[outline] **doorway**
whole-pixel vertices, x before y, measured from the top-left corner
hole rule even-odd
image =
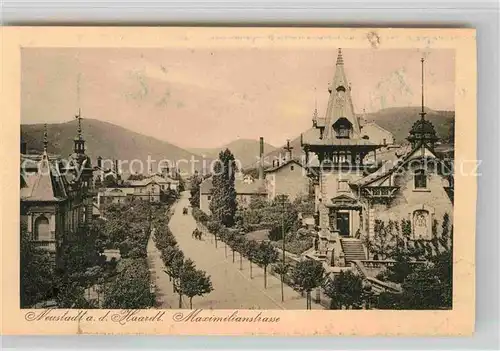
[[[337,215],[337,228],[341,236],[349,236],[350,234],[350,219],[349,212],[338,212]]]

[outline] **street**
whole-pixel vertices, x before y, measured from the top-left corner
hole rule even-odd
[[[236,261],[232,263],[232,253],[230,248],[226,249],[229,257],[225,258],[224,249],[224,243],[219,242],[216,250],[212,235],[204,235],[202,240],[195,240],[191,235],[197,224],[191,214],[183,215],[182,209],[189,206],[188,192],[184,192],[175,206],[175,211],[170,221],[170,228],[186,258],[192,259],[195,263],[197,268],[205,271],[210,275],[214,290],[209,294],[202,297],[194,297],[193,302],[193,308],[216,309],[306,309],[306,300],[291,288],[285,285],[285,301],[281,303],[281,295],[280,280],[268,273],[267,280],[267,289],[264,289],[264,273],[262,269],[254,264],[252,270],[254,279],[250,279],[250,269],[248,260],[243,259],[243,267],[240,271],[239,254],[235,253]],[[148,247],[148,258],[156,271],[156,288],[162,308],[178,308],[178,295],[172,294],[172,285],[167,276],[163,271],[164,267],[158,252],[151,241]],[[312,309],[323,309],[320,305],[312,303]],[[187,306],[187,298],[183,306]]]

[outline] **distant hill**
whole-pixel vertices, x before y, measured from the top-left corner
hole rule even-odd
[[[369,121],[375,121],[377,124],[393,133],[395,137],[396,142],[403,142],[406,138],[413,124],[419,117],[420,107],[396,107],[383,109],[375,113],[366,114],[366,119]],[[455,111],[438,111],[425,108],[426,115],[425,118],[433,123],[434,126],[439,138],[444,141],[448,140],[450,136],[450,127],[455,115]]]
[[[82,124],[83,134],[86,141],[87,154],[92,158],[92,164],[96,164],[98,155],[105,159],[131,160],[141,160],[145,169],[147,165],[148,154],[157,163],[152,163],[153,170],[156,171],[160,160],[165,159],[174,162],[181,160],[189,160],[193,157],[197,160],[203,160],[200,156],[164,141],[140,134],[110,123],[91,119],[83,119]],[[64,158],[73,152],[73,140],[76,135],[77,123],[76,120],[70,122],[47,125],[49,143],[48,148],[49,153],[58,154]],[[41,152],[43,148],[43,124],[26,124],[21,126],[21,133],[23,140],[27,142],[28,152]],[[178,164],[180,170],[191,173],[191,163],[182,162]],[[134,161],[134,171],[140,171],[139,166],[140,162]],[[201,161],[194,164],[194,169],[201,170]],[[147,172],[147,168],[142,171]]]
[[[218,158],[219,152],[227,148],[234,154],[236,159],[240,160],[243,165],[250,164],[257,161],[259,157],[260,148],[260,144],[259,140],[245,139],[238,139],[229,143],[218,148],[208,148],[204,149],[200,148],[189,149],[189,151],[199,155],[204,155],[208,158],[214,159]],[[264,142],[264,152],[265,154],[276,150],[276,147]]]
[[[419,113],[421,109],[420,107],[395,107],[381,110],[375,113],[366,114],[367,121],[373,121],[394,134],[396,143],[400,143],[404,142],[414,122],[420,117]],[[426,116],[425,118],[432,122],[440,139],[445,142],[449,140],[451,133],[451,128],[455,113],[454,111],[437,111],[425,108]],[[284,158],[285,152],[284,145],[266,154],[265,164],[270,167],[272,160],[279,156],[280,152]],[[301,157],[303,154],[300,144],[300,135],[289,142],[292,147],[293,157]],[[249,168],[254,167],[257,163],[251,162],[245,165]]]

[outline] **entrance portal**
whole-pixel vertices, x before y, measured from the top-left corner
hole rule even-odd
[[[349,236],[350,234],[350,217],[348,212],[338,212],[337,215],[337,222],[336,220],[337,230],[338,230],[340,235],[343,236]]]

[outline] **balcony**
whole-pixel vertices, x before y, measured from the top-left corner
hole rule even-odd
[[[393,186],[381,186],[377,187],[367,187],[363,188],[363,192],[366,197],[376,199],[390,199],[394,197],[399,187]]]
[[[35,246],[35,247],[44,249],[50,252],[55,252],[56,250],[56,241],[54,240],[47,241],[47,240],[42,241],[38,240],[34,240],[30,242]]]

